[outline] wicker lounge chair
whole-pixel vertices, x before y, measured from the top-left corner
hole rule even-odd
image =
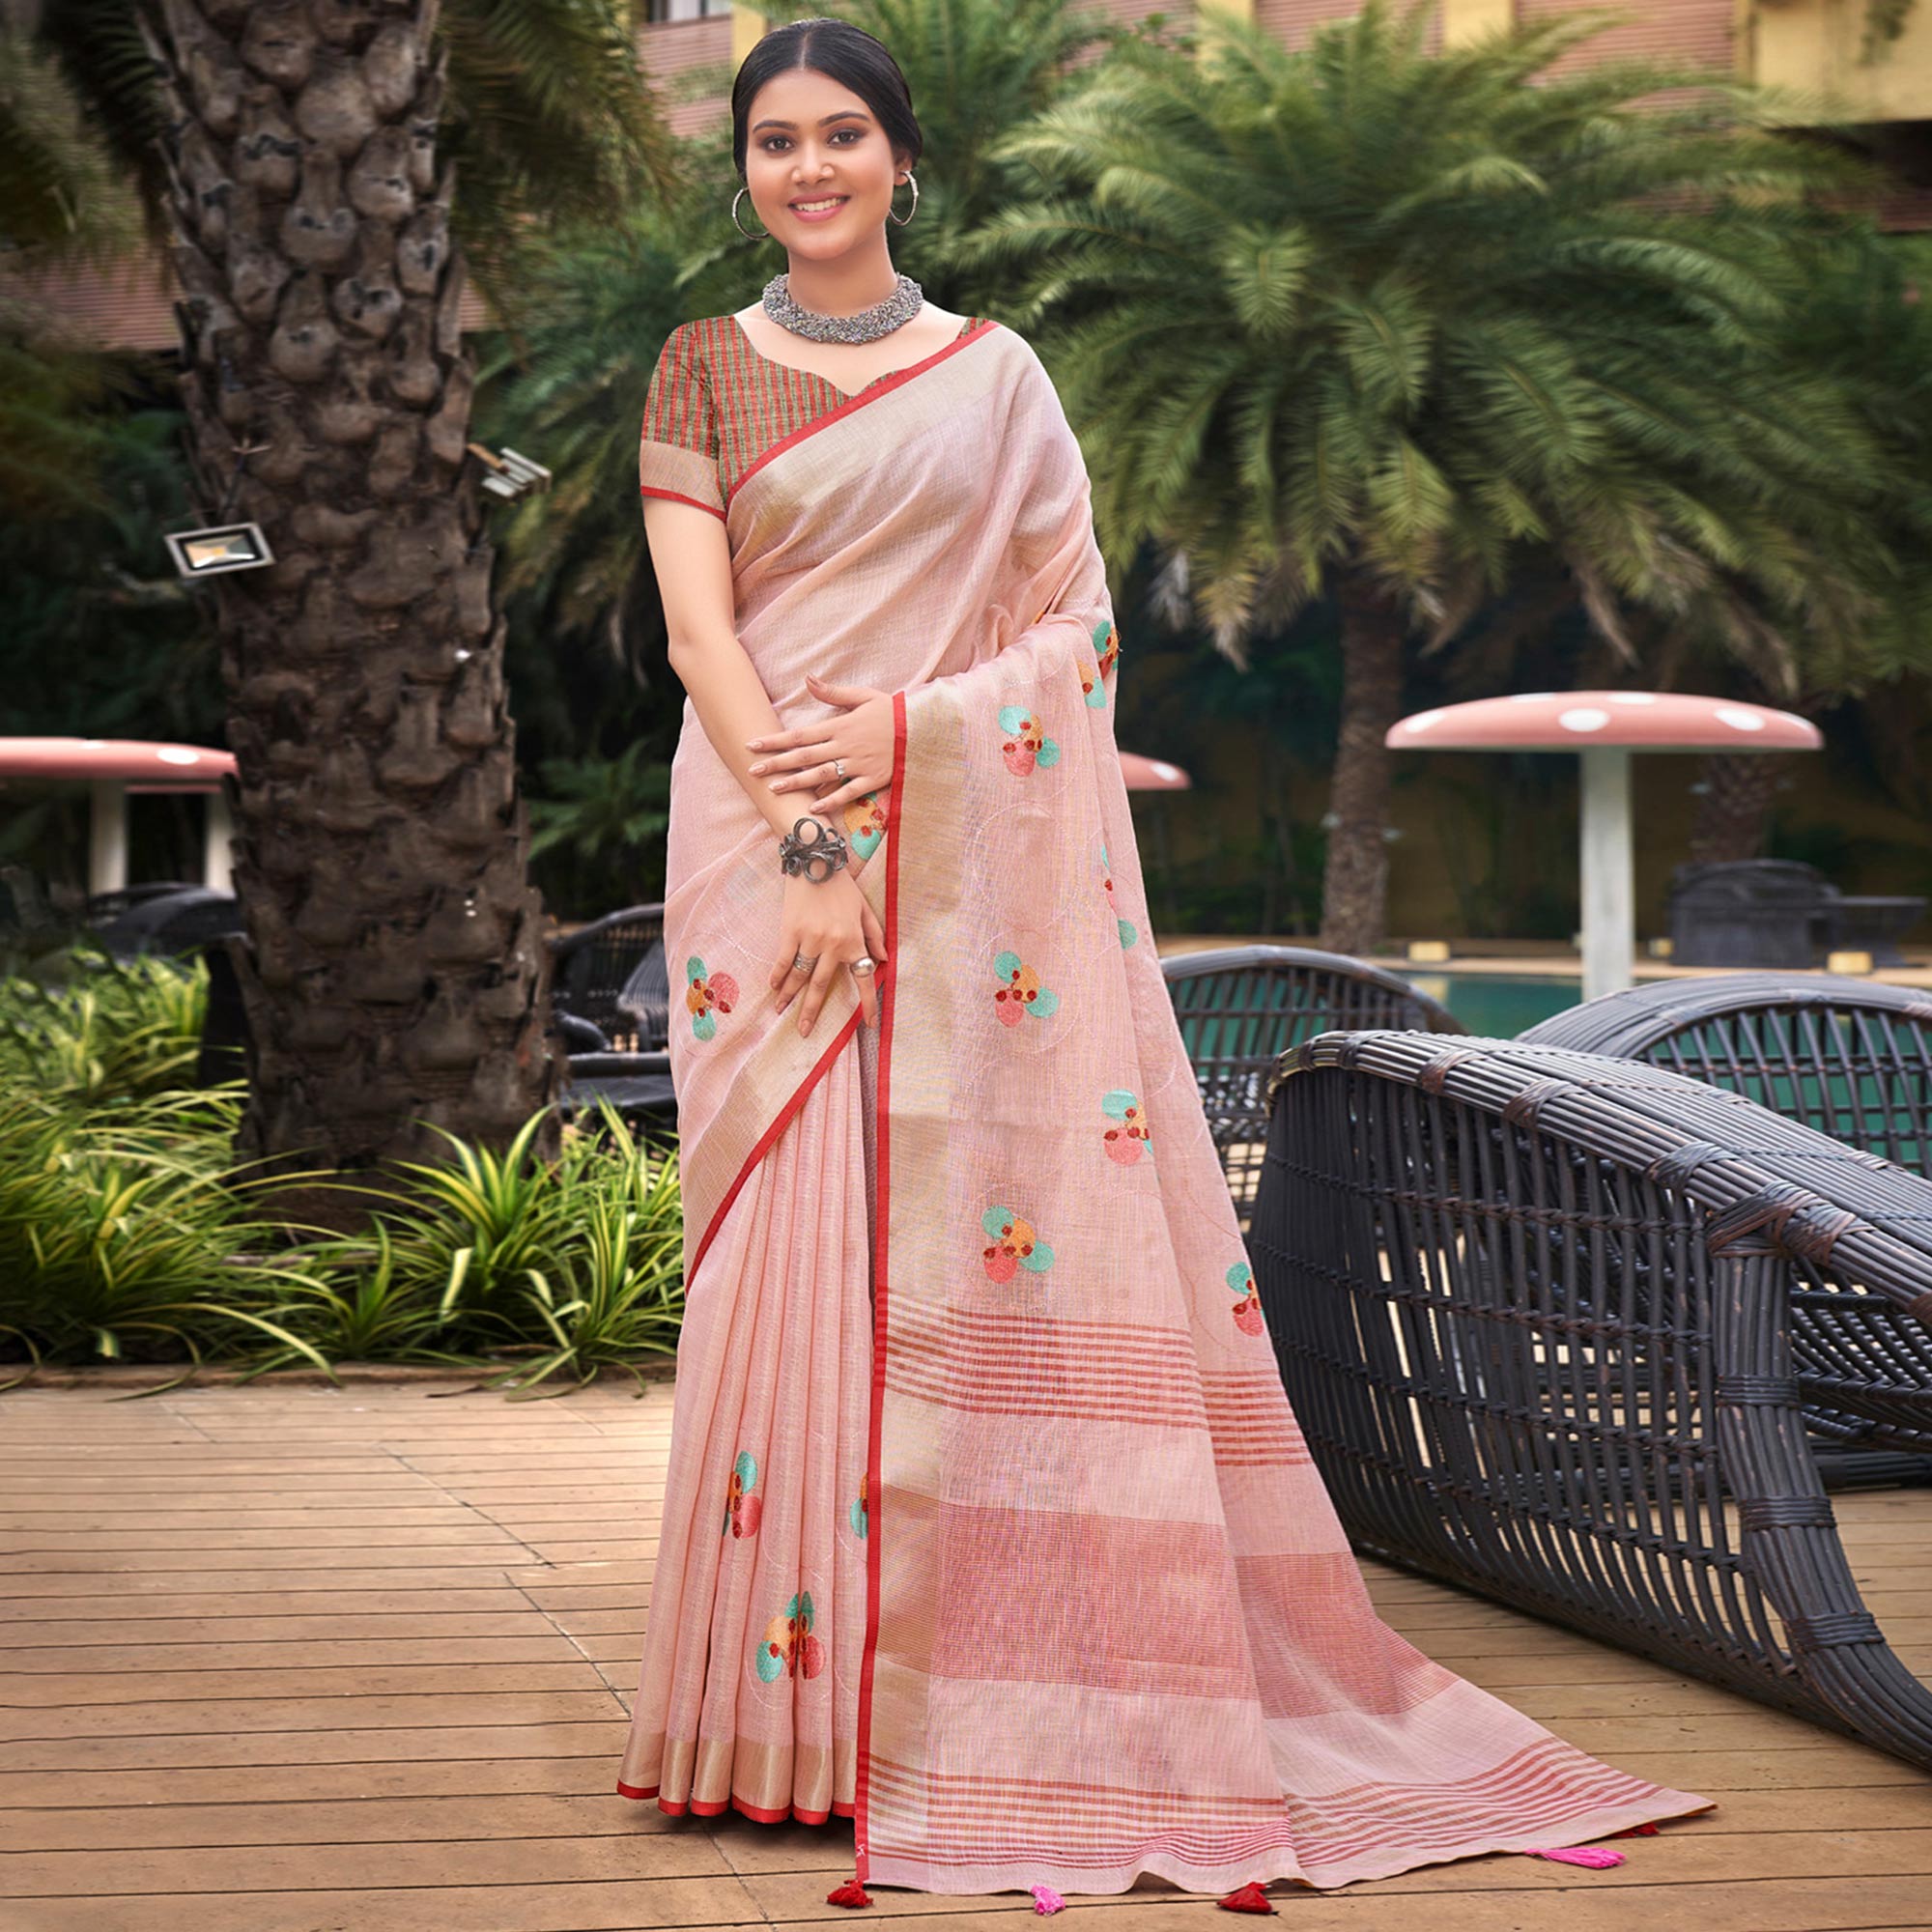
[[[676,1127],[676,1106],[668,1051],[633,1052],[613,1051],[599,1028],[579,1016],[559,1011],[555,1015],[557,1037],[566,1050],[565,1075],[556,1101],[565,1120],[594,1116],[599,1099],[610,1101],[635,1135],[647,1128],[669,1132]]]
[[[1247,1227],[1268,1122],[1264,1087],[1282,1052],[1316,1034],[1345,1028],[1409,1027],[1436,1034],[1463,1034],[1466,1030],[1443,1007],[1393,972],[1349,956],[1312,949],[1262,945],[1199,951],[1164,956],[1160,962],[1242,1228]]]
[[[554,966],[553,1003],[557,1011],[591,1021],[615,1048],[649,1052],[665,1048],[668,1038],[668,993],[660,1009],[642,992],[645,980],[665,978],[648,970],[652,953],[663,967],[663,904],[657,901],[612,912],[552,944]]]
[[[1640,1060],[1740,1094],[1868,1153],[1932,1176],[1932,993],[1836,976],[1756,973],[1646,984],[1587,1003],[1526,1030],[1520,1040]],[[1884,1299],[1822,1279],[1802,1261],[1792,1288],[1795,1354],[1813,1431],[1852,1449],[1901,1453],[1831,1458],[1826,1478],[1834,1487],[1855,1482],[1932,1479],[1932,1330],[1898,1316]]]
[[[1637,1063],[1506,1040],[1361,1031],[1324,1036],[1291,1051],[1272,1084],[1266,1160],[1249,1241],[1268,1329],[1308,1443],[1351,1537],[1363,1549],[1550,1618],[1932,1766],[1932,1696],[1887,1645],[1860,1597],[1804,1428],[1789,1328],[1795,1260],[1925,1321],[1932,1318],[1932,1183],[1716,1088]]]

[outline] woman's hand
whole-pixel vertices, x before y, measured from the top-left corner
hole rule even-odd
[[[867,956],[884,965],[884,935],[880,920],[843,868],[817,883],[792,874],[783,883],[782,951],[768,979],[781,1011],[803,992],[798,1026],[801,1035],[809,1035],[838,975],[849,972],[849,962]],[[875,973],[855,974],[863,1023],[877,1027]],[[796,955],[816,962],[803,970],[792,964]]]
[[[830,684],[808,671],[807,684],[811,696],[845,712],[844,716],[748,741],[748,748],[763,754],[749,769],[752,776],[768,776],[772,791],[811,790],[810,810],[825,814],[891,783],[894,774],[895,736],[892,693],[870,687]],[[845,778],[840,781],[832,760],[843,759]]]

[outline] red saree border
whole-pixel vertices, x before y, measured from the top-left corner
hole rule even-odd
[[[753,1172],[851,1037],[863,1015],[863,1008],[855,1008],[825,1050],[752,1148],[732,1183],[718,1206],[686,1270],[687,1289],[732,1203]],[[893,950],[889,944],[887,964],[890,974]]]
[[[639,494],[685,503],[696,507],[724,520],[725,512],[721,508],[685,494],[656,486],[640,485]]]
[[[774,1808],[752,1805],[733,1796],[724,1801],[665,1801],[660,1796],[661,1787],[639,1788],[620,1781],[615,1788],[619,1796],[634,1801],[659,1799],[659,1808],[668,1815],[718,1816],[734,1809],[756,1822],[771,1824],[797,1822],[815,1825],[826,1823],[832,1816],[852,1817],[854,1806],[833,1800],[828,1810],[813,1811],[792,1806]]]
[[[891,1067],[896,1007],[899,825],[904,785],[907,727],[906,696],[903,690],[894,693],[894,780],[889,792],[886,833],[887,858],[884,925],[887,956],[877,1072],[876,1127],[877,1160],[873,1268],[874,1319],[867,1472],[867,1617],[862,1652],[856,1747],[855,1834],[856,1875],[862,1886],[868,1873],[869,1745],[874,1667],[880,1606],[881,1445],[886,1356],[885,1347],[890,1242]]]
[[[793,446],[913,379],[1002,326],[994,318],[985,319],[919,361],[881,378],[777,441],[761,453],[735,481],[726,495],[726,510],[741,490],[763,467]]]

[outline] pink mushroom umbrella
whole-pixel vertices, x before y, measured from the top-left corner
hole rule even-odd
[[[1576,751],[1581,753],[1581,875],[1583,996],[1586,1001],[1629,986],[1634,937],[1634,902],[1630,771],[1631,752],[1780,752],[1820,749],[1822,737],[1814,724],[1795,714],[1748,703],[1677,694],[1621,691],[1521,694],[1466,702],[1411,715],[1389,728],[1384,743],[1391,749]]]
[[[1118,753],[1126,788],[1132,790],[1191,788],[1191,779],[1184,770],[1169,762],[1122,751]]]
[[[204,882],[216,892],[231,889],[229,845],[233,830],[220,780],[237,769],[231,753],[210,748],[168,743],[51,737],[0,738],[0,789],[14,778],[46,781],[86,781],[92,788],[89,891],[101,894],[128,885],[127,798],[129,792],[185,791],[205,793],[209,800],[205,843]]]

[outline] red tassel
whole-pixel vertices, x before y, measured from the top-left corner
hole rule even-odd
[[[1266,1897],[1258,1882],[1252,1881],[1218,1900],[1218,1906],[1232,1911],[1273,1914],[1277,1910]]]
[[[1524,1855],[1589,1868],[1608,1868],[1620,1865],[1625,1861],[1625,1854],[1590,1847],[1525,1850]]]
[[[856,1876],[840,1885],[827,1895],[827,1903],[842,1907],[861,1907],[872,1905],[875,1901],[864,1889]]]
[[[1659,1826],[1653,1822],[1648,1822],[1608,1834],[1612,1838],[1658,1835]]]

